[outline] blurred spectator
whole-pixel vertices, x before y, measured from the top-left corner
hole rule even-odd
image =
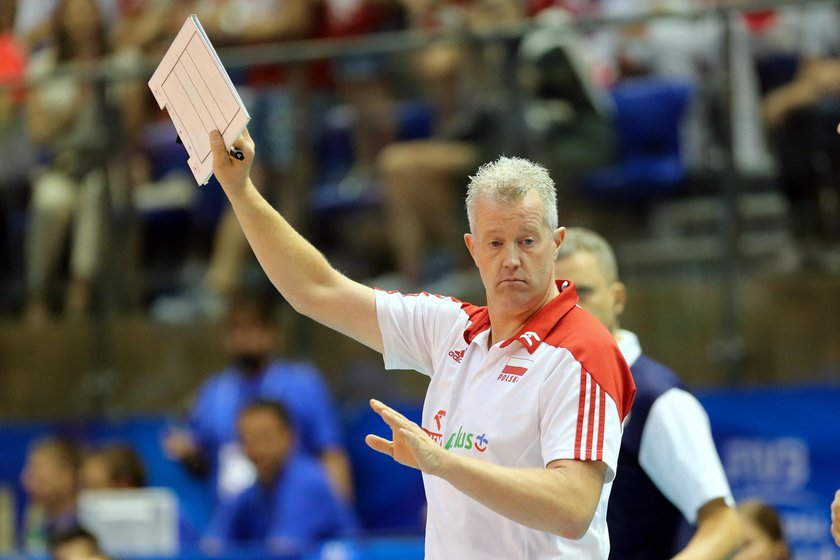
[[[27,505],[21,538],[21,545],[27,552],[44,552],[49,539],[55,535],[77,527],[76,506],[80,460],[80,453],[76,444],[71,441],[57,438],[48,438],[36,442],[29,451],[24,469],[21,476],[21,482],[29,500]]]
[[[466,172],[502,153],[503,133],[501,119],[490,94],[496,84],[482,82],[492,75],[492,65],[499,53],[494,50],[498,45],[469,46],[442,42],[430,46],[417,55],[415,63],[421,83],[428,87],[434,104],[434,135],[430,139],[394,143],[382,150],[377,161],[383,189],[385,217],[398,274],[394,287],[410,291],[437,279],[453,269],[468,270],[471,276],[476,277],[464,247],[462,235],[466,228],[462,212],[455,212],[464,193]],[[447,35],[469,30],[484,31],[520,20],[523,14],[517,3],[505,0],[501,2],[440,3],[405,2],[414,26],[426,31]],[[462,286],[448,286],[433,289],[463,297]],[[444,261],[444,267],[434,264],[437,250],[437,261]],[[377,286],[388,282],[383,279],[377,279]]]
[[[86,453],[82,459],[80,473],[80,489],[93,491],[102,490],[141,489],[147,486],[146,469],[141,456],[128,444],[113,443],[105,445]],[[180,543],[184,544],[197,542],[198,533],[193,524],[178,510],[178,538]]]
[[[578,186],[583,175],[588,171],[614,164],[616,159],[615,124],[610,116],[610,104],[606,92],[595,80],[593,68],[596,63],[588,56],[595,44],[572,26],[566,13],[556,8],[541,10],[535,17],[536,27],[524,35],[518,53],[518,74],[525,94],[524,115],[531,153],[556,177],[559,207],[567,207],[566,213],[580,209],[587,201],[579,196]]]
[[[243,407],[258,399],[275,400],[284,404],[291,416],[302,452],[321,461],[339,495],[349,499],[352,485],[348,459],[342,447],[334,406],[327,387],[318,370],[309,364],[292,362],[272,356],[283,334],[276,323],[270,301],[253,298],[242,298],[235,301],[226,318],[224,343],[231,360],[231,366],[204,382],[191,411],[189,431],[175,430],[165,438],[164,447],[170,456],[183,462],[194,473],[212,473],[218,494],[223,501],[232,497],[253,482],[255,473],[252,466],[242,454],[236,435],[237,416]]]
[[[30,50],[34,51],[40,49],[50,38],[52,25],[51,20],[54,15],[60,0],[19,0],[18,16],[16,19],[15,32],[25,43]],[[102,14],[103,23],[109,28],[115,18],[118,4],[124,0],[95,0],[99,10]]]
[[[629,331],[620,329],[619,320],[626,302],[626,289],[619,279],[615,256],[607,242],[594,232],[581,228],[569,228],[557,257],[555,271],[558,278],[571,280],[575,283],[582,307],[599,319],[613,334],[631,370],[637,390],[633,411],[624,428],[617,477],[613,484],[607,517],[610,534],[610,557],[623,560],[648,560],[678,558],[728,559],[740,545],[741,533],[730,489],[712,438],[708,417],[702,406],[673,372],[642,353],[637,337]],[[681,542],[681,525],[686,520],[697,527],[689,543]]]
[[[802,60],[793,80],[769,92],[763,102],[763,115],[774,141],[780,174],[781,185],[790,205],[794,229],[805,265],[831,266],[832,262],[825,260],[825,250],[840,242],[840,216],[835,202],[840,195],[840,140],[833,131],[840,116],[840,61],[828,58]],[[840,270],[840,261],[832,268]]]
[[[732,560],[789,560],[791,556],[784,534],[782,525],[778,514],[774,508],[757,500],[748,500],[739,504],[737,510],[741,518],[744,534],[744,542],[739,552],[734,556]]]
[[[295,432],[286,408],[276,402],[260,400],[251,403],[241,410],[238,421],[238,435],[245,454],[256,470],[256,480],[231,503],[220,506],[214,515],[203,543],[204,550],[214,551],[229,545],[262,544],[277,553],[299,553],[321,540],[346,534],[354,528],[354,521],[351,513],[344,501],[336,497],[322,466],[311,458],[295,450]]]
[[[352,140],[354,155],[354,165],[338,186],[348,195],[370,187],[374,183],[376,175],[375,169],[376,159],[381,149],[395,140],[396,132],[395,107],[391,82],[388,78],[386,56],[380,52],[337,57],[330,61],[331,75],[339,96],[352,110]],[[399,7],[399,2],[392,0],[321,0],[325,14],[324,39],[362,38],[380,31],[393,30],[401,26]]]
[[[86,313],[90,305],[92,284],[96,270],[107,204],[109,181],[107,174],[108,163],[123,139],[121,103],[104,83],[87,80],[75,72],[95,70],[108,57],[108,46],[103,20],[94,0],[61,0],[54,11],[49,44],[30,59],[28,75],[38,83],[28,97],[27,117],[31,137],[40,145],[46,164],[34,177],[30,228],[27,251],[28,297],[25,318],[36,322],[44,320],[48,314],[48,295],[52,280],[60,261],[69,228],[73,223],[73,236],[70,259],[70,277],[65,296],[65,309],[74,314]],[[54,73],[59,67],[70,72]]]
[[[308,191],[303,180],[306,157],[302,132],[307,129],[307,118],[322,95],[320,77],[310,64],[262,64],[227,69],[252,119],[249,131],[265,147],[256,157],[254,169],[263,185],[278,185],[266,194],[271,201],[282,209],[292,222],[301,227],[307,216]],[[319,14],[316,3],[310,0],[220,0],[215,2],[198,2],[196,7],[201,23],[215,47],[274,44],[315,37],[319,28]],[[250,252],[247,242],[229,206],[220,204],[221,214],[214,226],[208,265],[197,285],[189,285],[182,294],[160,297],[151,308],[154,317],[168,321],[181,321],[201,317],[218,318],[236,292],[240,289]]]
[[[88,490],[122,489],[139,488],[146,486],[146,479],[145,468],[141,458],[133,448],[125,444],[110,444],[94,450],[85,454],[81,463],[80,480],[81,488]]]
[[[27,145],[27,140],[21,118],[24,92],[22,82],[26,65],[26,54],[23,45],[14,37],[13,28],[15,16],[16,0],[0,0],[0,166],[3,170],[3,175],[0,179],[0,187],[19,181],[25,174],[31,161],[31,147]]]
[[[838,490],[831,505],[831,533],[837,546],[840,546],[840,490]]]
[[[105,558],[96,538],[91,532],[81,527],[78,527],[67,531],[59,533],[49,539],[48,551],[52,560],[87,560],[97,558]]]

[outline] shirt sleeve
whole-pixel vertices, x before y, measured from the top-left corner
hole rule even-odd
[[[622,432],[622,427],[617,407],[614,401],[582,366],[574,360],[565,360],[546,379],[540,391],[540,421],[541,447],[545,464],[560,459],[593,460],[602,461],[608,466],[605,482],[611,482],[615,476]]]
[[[377,316],[382,335],[384,349],[383,356],[386,369],[410,369],[432,376],[434,372],[434,358],[454,329],[458,329],[462,332],[466,325],[466,315],[461,310],[461,305],[450,298],[428,294],[404,295],[399,293],[376,290]]]
[[[681,512],[690,523],[696,524],[698,509],[713,499],[724,498],[727,504],[734,508],[734,500],[712,437],[708,416],[700,403],[693,395],[679,388],[672,388],[659,397],[651,408],[642,435],[638,462],[657,487]]]

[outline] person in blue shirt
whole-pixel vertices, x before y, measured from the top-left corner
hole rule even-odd
[[[236,439],[236,420],[243,407],[258,399],[274,400],[285,405],[297,433],[300,450],[321,462],[338,494],[348,500],[352,494],[352,482],[347,455],[343,448],[334,405],[327,386],[318,370],[310,364],[290,361],[272,356],[281,339],[281,333],[275,321],[270,301],[245,297],[235,300],[226,318],[224,343],[232,362],[227,368],[209,378],[200,388],[190,415],[189,430],[172,430],[164,440],[164,447],[169,456],[183,462],[193,474],[211,474],[216,484],[218,498],[223,501],[231,499],[254,480],[254,469],[241,453]]]
[[[724,560],[730,558],[741,544],[742,534],[730,488],[712,438],[709,418],[702,406],[673,371],[644,354],[635,333],[620,328],[619,320],[626,303],[626,287],[620,282],[615,256],[609,244],[595,232],[582,228],[567,228],[566,237],[558,251],[555,263],[555,277],[573,280],[580,298],[579,305],[596,317],[612,332],[631,371],[636,387],[636,400],[624,428],[616,476],[610,497],[607,518],[610,541],[610,558],[625,560]],[[686,522],[696,527],[693,535],[683,529]]]
[[[239,416],[238,425],[239,439],[245,454],[256,470],[256,480],[231,502],[217,507],[202,543],[202,548],[211,554],[230,547],[263,546],[275,553],[294,554],[303,552],[324,539],[349,535],[355,527],[355,520],[347,504],[336,495],[321,464],[307,455],[296,450],[295,435],[288,412],[281,403],[265,400],[258,400],[244,407]]]

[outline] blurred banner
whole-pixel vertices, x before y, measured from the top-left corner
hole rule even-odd
[[[840,439],[837,428],[840,417],[840,386],[822,386],[703,391],[697,394],[708,411],[714,436],[736,500],[757,498],[774,506],[781,512],[789,541],[796,560],[840,560],[840,549],[834,545],[829,533],[830,518],[829,507],[835,490],[840,488]],[[36,438],[55,431],[88,443],[117,440],[132,443],[145,460],[151,485],[173,488],[180,498],[182,511],[200,527],[210,508],[203,488],[161,454],[159,439],[172,420],[163,416],[120,421],[82,423],[58,426],[50,423],[6,423],[0,427],[0,487],[0,530],[0,540],[8,540],[15,522],[8,519],[21,516],[23,496],[19,486],[19,478],[28,445]],[[423,488],[419,479],[413,483],[406,478],[414,473],[363,449],[362,434],[382,430],[366,421],[367,406],[361,403],[343,416],[347,442],[360,486],[367,488],[380,484],[393,499],[398,493],[403,503],[387,503],[371,493],[357,503],[363,518],[379,536],[394,529],[376,523],[373,517],[384,512],[392,515],[401,508],[418,530]],[[404,540],[372,540],[359,543],[331,544],[320,552],[322,558],[422,558],[422,536]],[[393,486],[381,483],[392,477],[410,490],[396,493]],[[408,415],[419,414],[419,404],[414,409],[406,403],[403,408]],[[192,558],[188,550],[181,550],[180,559]]]
[[[697,394],[711,418],[713,434],[736,501],[756,497],[780,510],[793,555],[798,560],[840,560],[840,548],[835,546],[830,536],[830,506],[834,493],[840,486],[840,386],[797,388],[767,388],[747,390],[715,390]]]

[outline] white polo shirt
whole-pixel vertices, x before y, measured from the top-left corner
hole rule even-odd
[[[611,334],[593,317],[576,305],[579,297],[570,281],[557,281],[562,293],[534,315],[516,336],[489,346],[490,327],[488,309],[427,293],[413,295],[376,291],[377,315],[383,338],[386,369],[414,369],[431,377],[424,405],[422,427],[431,438],[450,451],[503,466],[541,469],[556,459],[602,460],[608,467],[604,488],[593,521],[584,537],[575,541],[525,527],[485,507],[438,477],[423,475],[428,505],[425,554],[427,559],[553,559],[557,558],[606,559],[609,551],[606,515],[608,498],[617,463],[623,421],[629,411],[635,392],[630,372]]]

